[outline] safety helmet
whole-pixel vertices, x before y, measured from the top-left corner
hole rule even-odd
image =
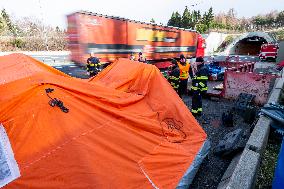
[[[180,59],[185,59],[185,57],[182,53],[180,56]]]

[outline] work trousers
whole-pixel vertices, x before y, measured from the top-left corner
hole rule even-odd
[[[90,72],[90,77],[96,76],[98,74],[95,72]]]
[[[202,96],[199,90],[193,90],[192,93],[192,107],[191,112],[195,115],[200,115],[202,112]]]
[[[179,90],[178,89],[179,93],[178,91],[179,95],[180,96],[187,94],[187,87],[188,79],[180,79]]]

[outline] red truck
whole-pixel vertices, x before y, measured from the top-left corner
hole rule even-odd
[[[266,60],[270,59],[274,61],[276,61],[278,53],[279,45],[278,43],[266,43],[261,46],[261,47],[259,56],[260,60]]]
[[[200,34],[193,30],[154,24],[136,21],[123,18],[104,15],[89,12],[82,11],[67,15],[68,27],[67,33],[68,35],[68,46],[71,53],[71,60],[78,63],[85,63],[89,53],[94,53],[103,62],[112,62],[118,58],[129,58],[134,53],[136,60],[139,52],[143,53],[149,61],[158,61],[176,58],[182,53],[187,57],[204,56],[205,41]]]

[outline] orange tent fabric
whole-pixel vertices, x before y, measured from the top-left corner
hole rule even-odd
[[[0,121],[3,125],[9,138],[21,174],[19,178],[6,185],[5,188],[21,189],[26,188],[75,188],[175,188],[197,155],[206,139],[206,135],[184,104],[155,66],[135,62],[125,59],[121,59],[109,66],[96,77],[89,80],[84,80],[70,77],[30,57],[20,54],[7,55],[0,58]],[[55,89],[49,96],[62,100],[70,112],[64,113],[57,107],[51,107],[48,103],[49,99],[45,92],[47,88]]]

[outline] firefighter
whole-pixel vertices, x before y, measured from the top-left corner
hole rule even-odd
[[[146,62],[146,57],[141,53],[143,52],[139,52],[138,57],[138,61],[141,62],[147,63]]]
[[[207,84],[209,75],[209,70],[207,66],[205,66],[204,61],[205,60],[201,57],[198,57],[197,60],[197,68],[198,70],[196,74],[197,76],[197,78],[199,82],[199,86],[201,93],[202,96],[205,96],[207,93],[208,88]]]
[[[191,111],[194,116],[200,116],[202,113],[202,96],[203,98],[206,94],[208,89],[207,84],[209,74],[209,70],[208,69],[204,64],[204,60],[202,57],[198,57],[197,59],[196,57],[196,62],[198,70],[192,80],[192,88],[191,86],[192,94],[192,107]]]
[[[90,77],[96,76],[97,75],[99,71],[99,66],[100,68],[101,64],[98,58],[93,55],[95,54],[91,53],[90,52],[90,56],[87,60],[87,70],[89,73]]]
[[[174,58],[172,61],[173,67],[172,65],[172,69],[168,77],[168,80],[171,85],[176,92],[179,93],[179,88],[180,80],[179,75],[180,77],[180,72],[179,68],[177,64],[177,62]]]
[[[133,53],[131,53],[130,57],[131,58],[129,59],[134,61],[135,59],[135,57]]]
[[[185,57],[182,53],[180,56],[180,62],[178,62],[178,66],[180,71],[180,75],[179,77],[180,79],[179,94],[181,96],[185,94],[187,94],[187,86],[189,75],[190,64],[187,62]]]

